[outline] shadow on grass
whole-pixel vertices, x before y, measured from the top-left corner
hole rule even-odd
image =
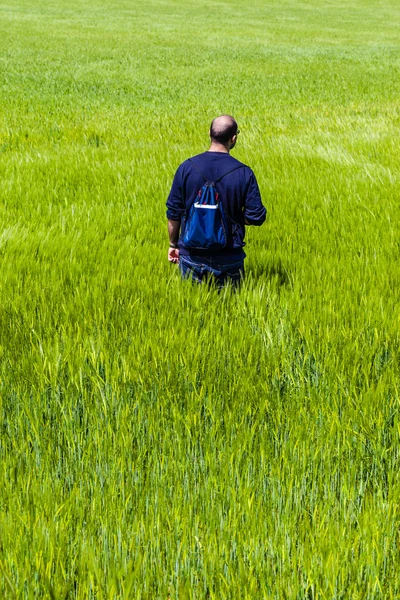
[[[254,280],[258,280],[261,278],[265,278],[269,280],[273,280],[281,287],[288,286],[292,286],[292,278],[286,267],[282,263],[280,259],[268,264],[257,264],[248,269],[248,273]]]

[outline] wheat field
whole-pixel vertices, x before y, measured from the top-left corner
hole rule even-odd
[[[399,259],[400,8],[396,0],[253,0],[114,0],[17,0],[0,5],[0,260],[0,596],[5,598],[66,600],[70,599],[361,600],[400,598],[399,362],[400,358]],[[175,170],[181,161],[208,148],[208,124],[220,113],[234,114],[242,131],[233,155],[254,169],[268,214],[264,226],[247,230],[246,283],[237,295],[182,283],[177,268],[168,263],[165,203]]]

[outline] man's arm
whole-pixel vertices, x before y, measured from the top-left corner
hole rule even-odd
[[[170,246],[168,252],[168,261],[175,263],[179,263],[179,251],[178,244],[180,228],[180,221],[173,220],[168,218],[168,231]]]
[[[261,197],[257,181],[253,172],[251,175],[248,186],[244,208],[244,217],[246,225],[250,225],[259,226],[263,224],[266,218],[266,210],[262,203]]]
[[[185,206],[183,196],[183,188],[181,172],[181,168],[178,168],[174,178],[170,193],[167,202],[168,233],[169,237],[170,247],[168,251],[168,261],[174,263],[179,263],[179,252],[178,245],[181,221],[181,219],[185,211]]]

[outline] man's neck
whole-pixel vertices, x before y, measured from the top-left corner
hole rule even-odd
[[[211,142],[210,148],[209,148],[208,152],[217,152],[230,154],[230,149],[222,144]]]

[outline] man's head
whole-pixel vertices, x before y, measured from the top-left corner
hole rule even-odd
[[[212,144],[216,144],[224,146],[230,149],[234,147],[238,132],[238,126],[234,118],[228,115],[223,115],[215,118],[212,122],[210,128],[210,136]]]

